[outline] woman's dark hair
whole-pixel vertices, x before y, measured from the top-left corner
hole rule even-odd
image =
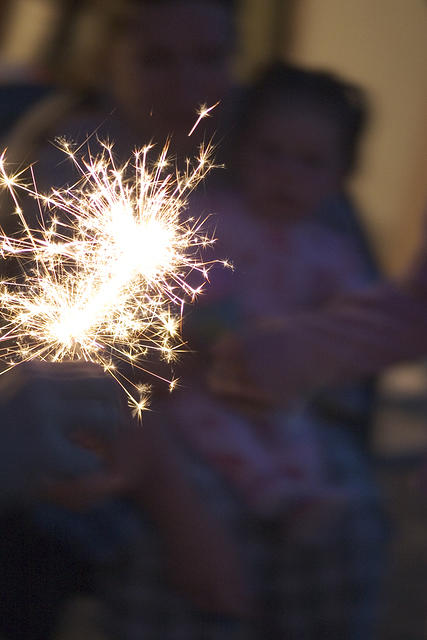
[[[277,101],[285,106],[307,107],[333,120],[341,130],[345,167],[348,172],[352,171],[357,163],[359,142],[367,124],[368,110],[365,92],[357,86],[343,80],[334,74],[322,70],[313,70],[285,63],[276,62],[263,70],[248,90],[242,102],[237,135],[247,135],[260,110]]]
[[[237,4],[236,0],[129,0],[126,6],[126,10],[122,12],[121,20],[117,20],[117,31],[120,32],[130,28],[137,31],[139,30],[140,24],[138,20],[135,21],[135,12],[144,7],[165,7],[183,4],[190,2],[196,3],[200,5],[215,5],[225,10],[230,16],[230,41],[233,42],[236,37],[235,21]]]
[[[183,2],[187,2],[190,0],[131,0],[131,4],[136,6],[147,5],[154,5],[179,4]],[[217,4],[226,8],[234,11],[236,6],[236,0],[197,0],[199,4],[203,4],[203,2]]]

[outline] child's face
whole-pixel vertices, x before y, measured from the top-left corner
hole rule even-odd
[[[343,162],[339,127],[328,116],[320,114],[303,106],[299,109],[293,105],[263,108],[246,138],[240,156],[240,165],[239,170],[246,193],[255,212],[267,217],[289,221],[301,219],[313,214],[321,203],[341,189],[344,176]]]

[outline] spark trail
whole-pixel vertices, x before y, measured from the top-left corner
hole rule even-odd
[[[8,174],[4,153],[0,160],[0,179],[13,198],[21,229],[19,235],[10,237],[0,233],[0,253],[2,257],[19,261],[22,275],[0,282],[0,357],[4,372],[19,363],[37,358],[50,361],[80,359],[101,364],[122,386],[135,413],[140,416],[147,403],[147,385],[136,382],[121,370],[124,361],[141,373],[147,371],[147,361],[153,351],[169,362],[173,361],[183,346],[179,335],[184,304],[193,301],[201,291],[207,279],[210,262],[203,262],[202,251],[215,241],[203,231],[204,221],[185,216],[188,197],[211,168],[212,146],[201,146],[197,157],[180,173],[168,159],[168,144],[152,160],[152,144],[140,149],[122,166],[116,165],[112,146],[101,142],[101,152],[93,156],[88,144],[84,152],[74,150],[70,144],[62,141],[61,149],[72,161],[79,175],[78,181],[70,188],[54,189],[46,195],[39,192],[33,175],[30,183],[25,183],[25,173]],[[20,206],[18,195],[23,190],[38,202],[40,213],[40,229],[31,229]],[[177,381],[168,380],[172,389]]]

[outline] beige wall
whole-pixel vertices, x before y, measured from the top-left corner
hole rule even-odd
[[[423,0],[299,0],[296,4],[295,31],[287,57],[309,65],[328,67],[363,85],[369,91],[374,111],[373,126],[366,140],[363,168],[354,185],[383,262],[393,272],[399,271],[409,259],[419,239],[421,212],[427,200],[427,2]]]
[[[269,61],[272,55],[273,44],[271,39],[272,27],[272,22],[274,18],[274,12],[275,0],[247,0],[240,2],[237,22],[239,46],[236,55],[235,65],[237,76],[242,80],[248,80],[256,69]]]
[[[239,23],[241,47],[237,62],[240,77],[248,77],[256,67],[269,59],[277,46],[278,16],[293,20],[293,32],[289,31],[289,22],[283,25],[282,55],[305,64],[328,67],[365,86],[370,94],[374,109],[374,123],[367,140],[363,170],[355,182],[355,189],[384,264],[392,271],[399,271],[407,262],[417,243],[421,212],[427,197],[427,0],[241,0],[241,11]],[[51,9],[60,5],[59,0],[12,0],[8,26],[1,53],[3,63],[23,64],[41,59],[55,30],[57,13]],[[113,5],[122,0],[97,0],[96,7]]]
[[[46,0],[14,0],[6,8],[5,17],[7,24],[1,44],[0,55],[2,64],[15,66],[24,65],[36,65],[42,58],[47,47],[55,31],[57,24],[57,13],[52,10],[52,3]]]

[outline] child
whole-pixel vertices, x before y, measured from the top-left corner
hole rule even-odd
[[[337,430],[328,429],[307,402],[286,413],[251,390],[253,400],[237,406],[208,394],[202,382],[205,359],[199,358],[199,369],[193,361],[193,376],[183,377],[189,389],[171,399],[171,420],[186,443],[228,486],[239,503],[240,521],[253,531],[268,523],[277,533],[270,561],[275,570],[268,585],[259,580],[263,560],[250,558],[254,572],[254,590],[260,603],[269,588],[279,606],[268,612],[261,604],[257,612],[274,637],[317,638],[322,632],[329,638],[368,638],[372,632],[374,601],[372,593],[378,579],[382,520],[376,504],[376,494],[363,460],[351,440]],[[250,91],[239,123],[231,165],[239,188],[219,194],[208,205],[223,216],[217,226],[221,254],[233,260],[236,273],[214,277],[198,327],[196,310],[194,328],[207,351],[221,330],[243,331],[253,327],[272,326],[291,313],[319,308],[335,297],[365,284],[366,270],[354,246],[317,222],[315,213],[327,200],[342,191],[356,163],[359,139],[366,119],[362,92],[328,74],[277,65],[268,70]]]
[[[358,139],[364,116],[362,98],[355,88],[347,86],[328,75],[277,65],[268,71],[249,93],[244,111],[239,123],[233,169],[240,190],[218,195],[214,206],[222,215],[218,233],[221,253],[231,258],[236,268],[232,275],[214,277],[206,299],[217,299],[210,307],[216,314],[221,306],[223,314],[228,304],[228,325],[236,330],[259,326],[273,325],[287,314],[320,307],[339,294],[362,286],[366,277],[362,261],[352,245],[317,222],[315,213],[323,203],[341,190],[355,162]],[[257,431],[264,433],[262,447],[273,433],[266,437],[266,415],[276,423],[275,411],[257,411],[255,416],[265,425]],[[316,418],[304,409],[304,420],[300,419],[300,410],[293,417],[300,425],[288,429],[301,434],[301,421],[307,424]],[[315,465],[312,456],[306,467],[314,472]],[[200,440],[207,442],[203,430],[196,430]],[[235,478],[240,484],[243,480],[241,468]],[[227,443],[229,447],[231,436],[228,429]],[[246,425],[242,431],[255,431]],[[207,304],[203,315],[209,317]],[[265,466],[271,470],[271,459]],[[255,408],[246,407],[252,414]],[[262,508],[266,508],[264,495]]]

